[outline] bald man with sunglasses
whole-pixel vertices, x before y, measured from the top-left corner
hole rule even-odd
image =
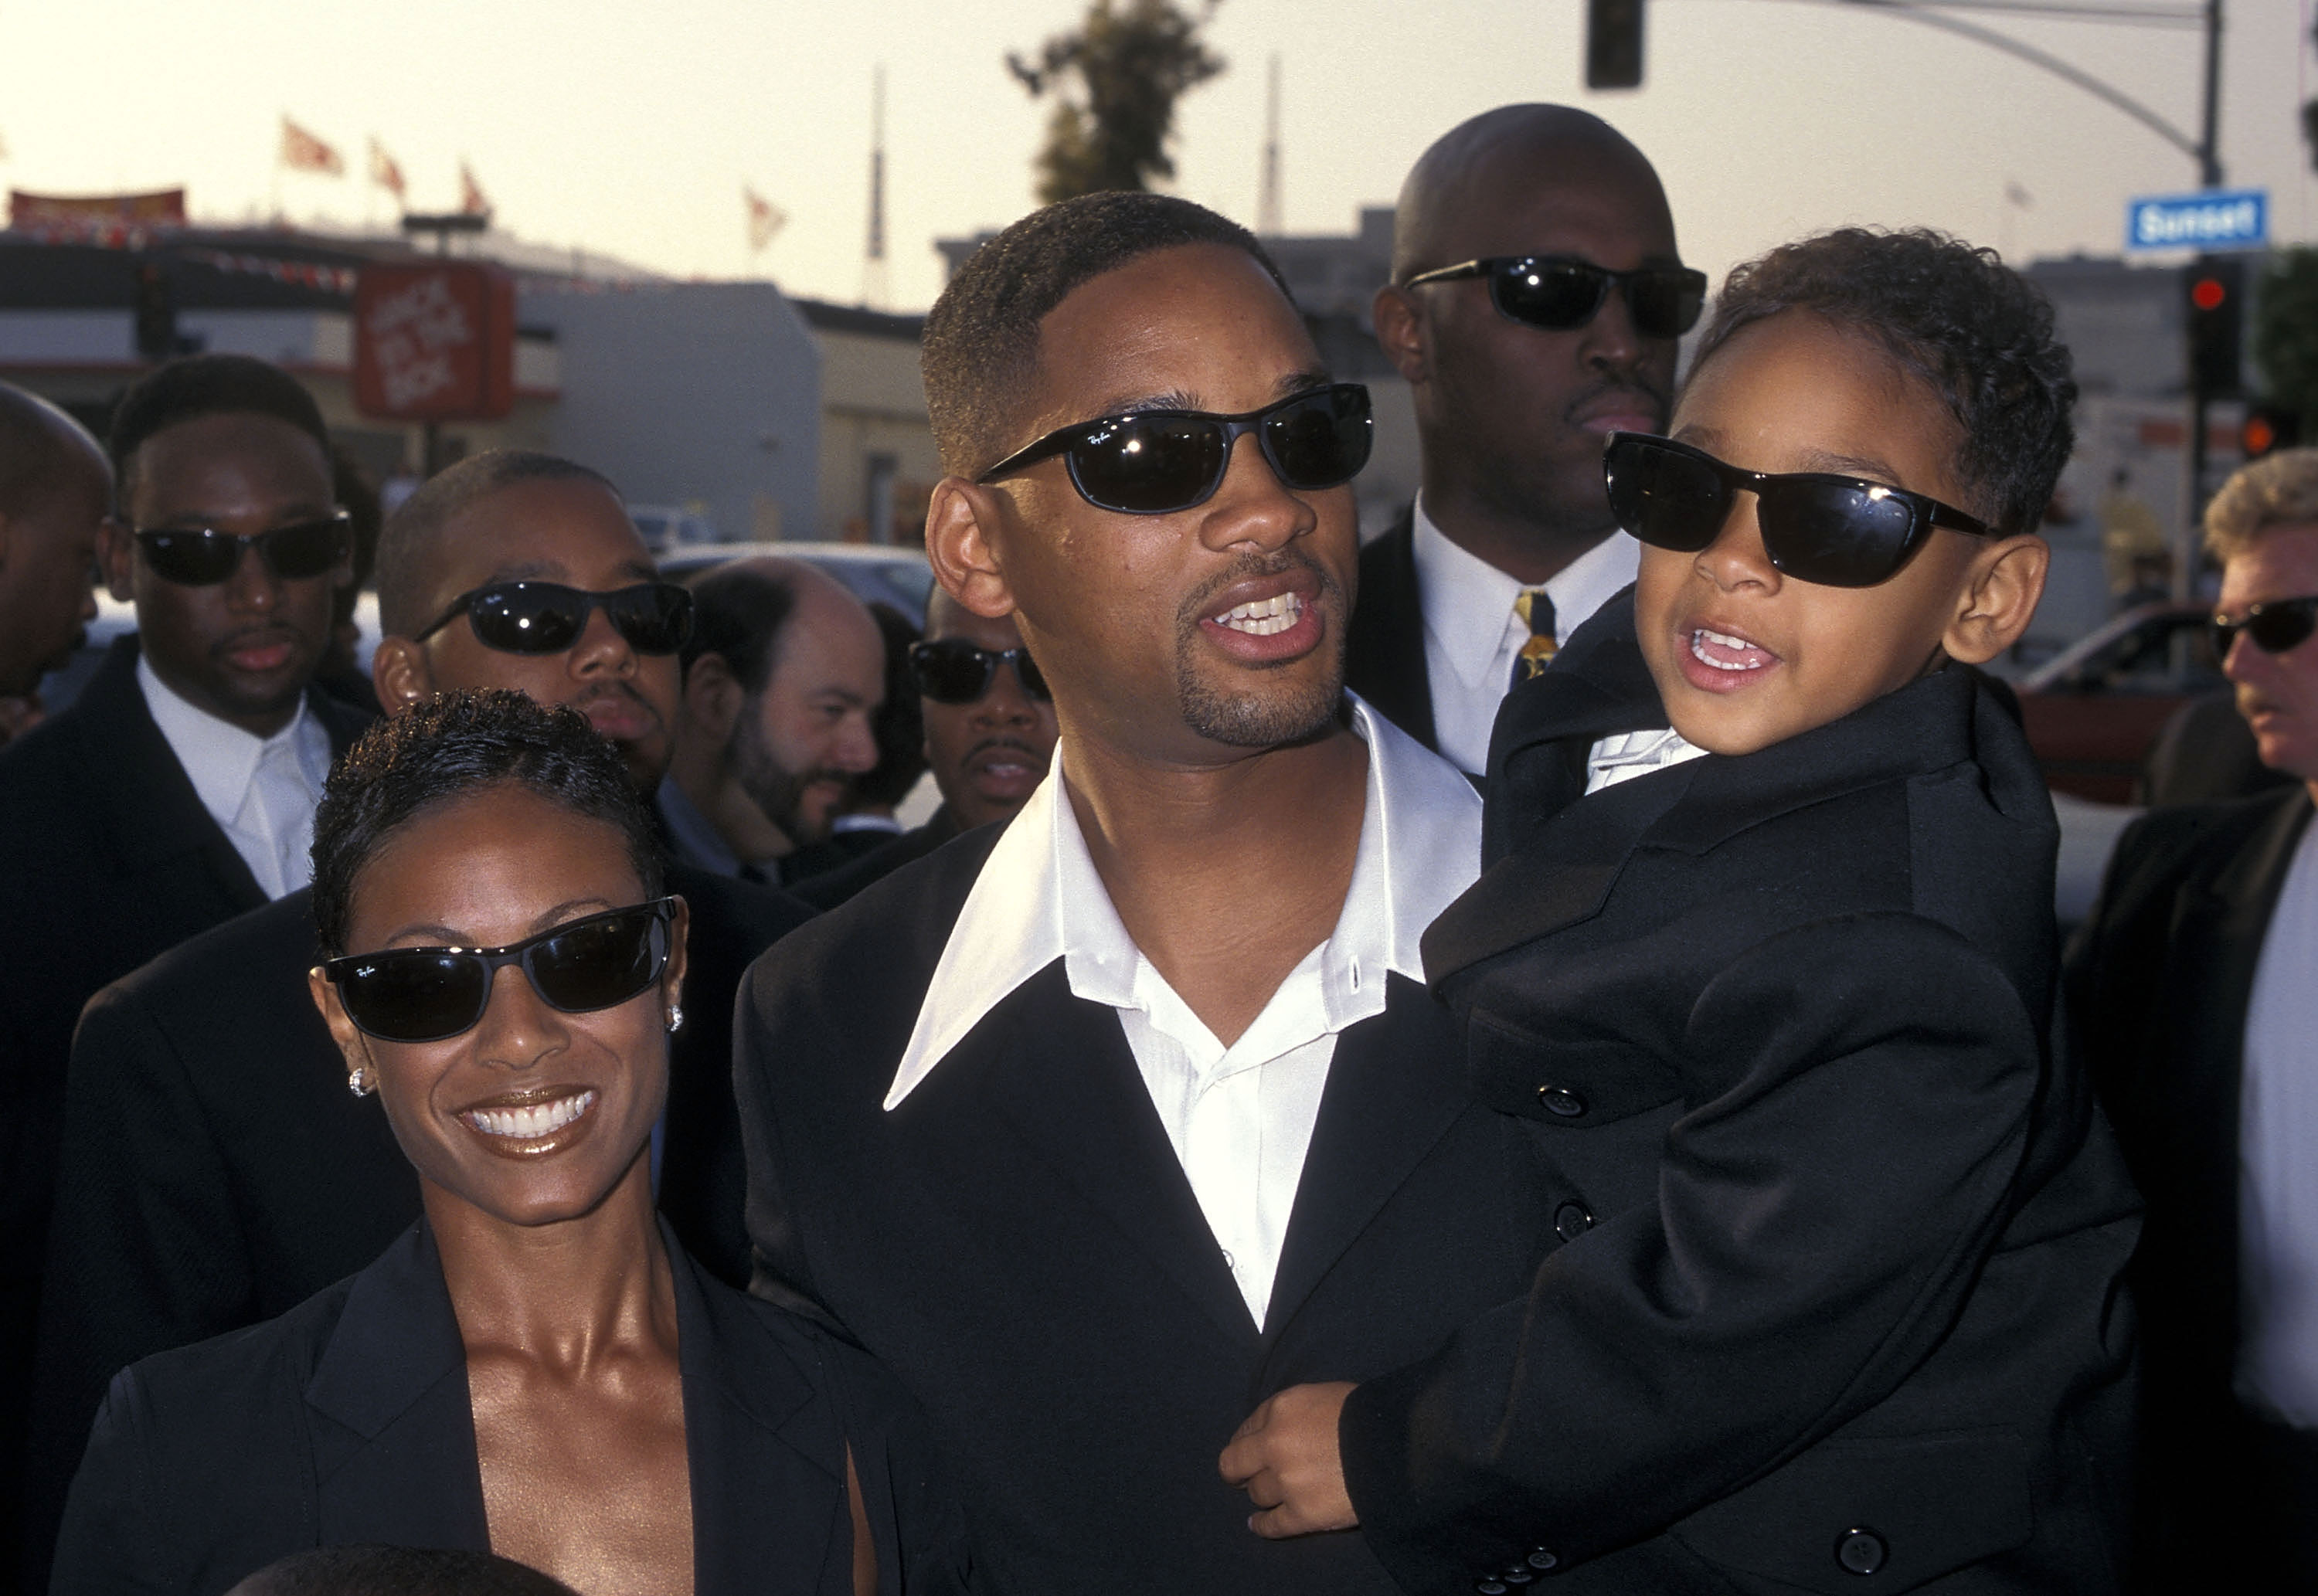
[[[1600,457],[1609,432],[1664,430],[1679,338],[1697,322],[1706,289],[1703,274],[1682,265],[1664,189],[1642,152],[1595,116],[1567,107],[1520,103],[1487,112],[1450,130],[1421,157],[1402,188],[1396,221],[1392,281],[1377,293],[1372,319],[1379,344],[1413,390],[1423,464],[1423,489],[1398,522],[1363,550],[1346,668],[1348,686],[1408,732],[1468,773],[1482,773],[1500,699],[1636,574],[1635,543],[1619,536],[1604,494]]]

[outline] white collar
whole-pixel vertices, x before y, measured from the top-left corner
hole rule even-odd
[[[286,742],[297,751],[311,786],[319,789],[310,744],[319,737],[322,771],[326,775],[328,763],[327,733],[312,720],[302,693],[290,722],[269,738],[261,738],[193,704],[162,680],[140,650],[137,664],[137,678],[149,713],[192,783],[206,811],[228,823],[240,810],[262,757],[269,748]]]
[[[1502,688],[1505,668],[1500,662],[1508,627],[1514,623],[1514,604],[1525,585],[1448,538],[1428,515],[1420,491],[1413,507],[1413,548],[1420,604],[1427,632],[1464,687],[1476,690],[1487,680]],[[1566,638],[1608,599],[1635,579],[1639,567],[1639,542],[1615,531],[1542,584],[1557,616],[1558,641]]]
[[[1061,957],[1074,994],[1117,1008],[1143,1007],[1137,982],[1147,966],[1107,895],[1062,784],[1067,744],[1058,746],[1050,773],[993,846],[945,945],[884,1106],[893,1110],[1013,991]],[[1325,998],[1334,1030],[1383,1010],[1387,970],[1421,982],[1423,931],[1478,874],[1481,804],[1471,785],[1454,769],[1348,693],[1354,731],[1369,745],[1366,802],[1350,887],[1335,930],[1319,950]]]

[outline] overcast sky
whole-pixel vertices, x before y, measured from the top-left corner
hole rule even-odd
[[[1006,74],[1002,58],[1073,23],[1083,0],[858,0],[843,4],[700,0],[645,5],[601,0],[0,0],[0,184],[49,193],[186,184],[197,219],[235,220],[282,203],[292,218],[391,216],[363,178],[364,141],[374,134],[403,166],[419,209],[454,206],[459,160],[470,161],[507,228],[532,240],[590,247],[679,275],[769,274],[795,294],[853,301],[863,294],[872,68],[887,69],[889,303],[921,309],[941,282],[930,239],[1004,224],[1031,207],[1030,163],[1047,114]],[[1648,84],[1633,94],[1584,93],[1581,0],[1222,0],[1208,33],[1230,69],[1182,104],[1176,191],[1252,223],[1256,207],[1267,58],[1283,58],[1285,219],[1290,232],[1348,231],[1361,203],[1389,203],[1411,159],[1438,134],[1473,112],[1515,100],[1559,100],[1593,108],[1635,139],[1666,176],[1686,257],[1712,273],[1796,234],[1848,221],[1936,224],[2017,255],[2118,251],[2127,198],[2195,187],[2189,159],[2116,111],[2021,62],[1897,16],[1808,0],[1649,0]],[[2228,0],[2222,150],[2232,184],[2268,186],[2280,238],[2311,240],[2318,208],[2296,109],[2314,91],[2307,0]],[[2195,134],[2203,42],[2197,30],[2112,26],[1972,11],[1958,13],[2068,58]],[[346,155],[346,179],[275,175],[278,118],[285,112]],[[741,185],[750,184],[788,214],[787,227],[760,257],[745,249]]]

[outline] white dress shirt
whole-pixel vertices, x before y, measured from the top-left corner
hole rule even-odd
[[[2318,824],[2304,829],[2260,949],[2246,1019],[2240,1110],[2240,1269],[2242,1313],[2235,1378],[2237,1395],[2251,1405],[2301,1429],[2318,1430]]]
[[[1709,751],[1690,744],[1670,728],[1641,731],[1603,738],[1594,744],[1588,755],[1586,794],[1647,774],[1704,756]]]
[[[1289,973],[1246,1032],[1225,1047],[1135,946],[1108,895],[1061,783],[1068,760],[1067,741],[1056,749],[1052,771],[993,847],[946,943],[885,1105],[894,1110],[1001,1000],[1060,957],[1073,994],[1113,1008],[1170,1143],[1257,1326],[1261,1328],[1339,1032],[1385,1009],[1388,972],[1423,981],[1419,940],[1429,923],[1478,875],[1481,803],[1469,784],[1450,767],[1352,697],[1352,727],[1368,745],[1367,797],[1349,891],[1334,931]]]
[[[264,740],[195,706],[163,682],[140,652],[136,675],[148,711],[207,811],[225,832],[269,899],[277,899],[310,884],[313,816],[332,762],[328,733],[301,697],[290,723]]]
[[[1496,713],[1510,681],[1514,659],[1531,633],[1514,608],[1524,584],[1453,542],[1429,518],[1420,492],[1413,508],[1413,551],[1425,635],[1425,652],[1437,747],[1460,770],[1484,772]],[[1614,532],[1542,585],[1554,610],[1557,646],[1637,576],[1640,543],[1623,532]]]

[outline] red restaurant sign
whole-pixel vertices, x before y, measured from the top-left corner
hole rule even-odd
[[[357,407],[366,417],[398,420],[481,420],[506,417],[514,405],[515,288],[511,273],[477,262],[441,262],[363,266],[355,295],[355,395]]]

